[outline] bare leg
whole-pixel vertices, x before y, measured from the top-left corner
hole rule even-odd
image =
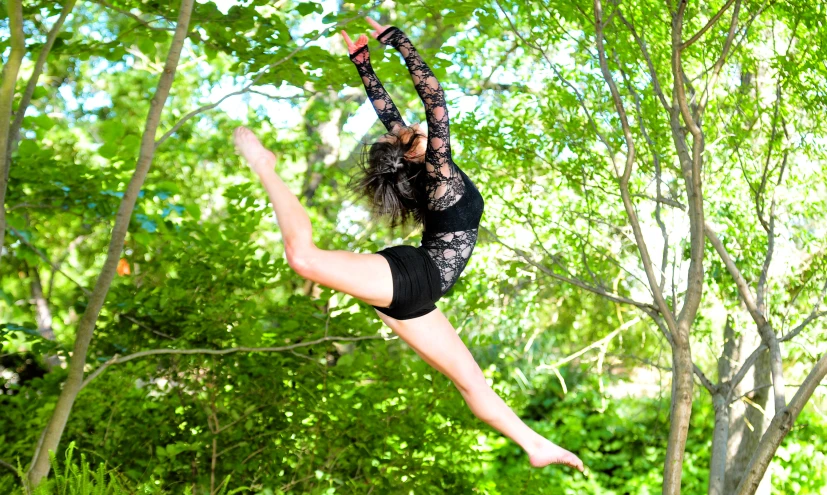
[[[273,153],[265,149],[250,130],[240,127],[234,133],[235,144],[250,166],[259,176],[271,200],[281,231],[288,263],[300,275],[328,287],[348,294],[374,306],[385,307],[390,305],[393,291],[390,269],[385,258],[375,254],[359,254],[342,251],[327,251],[319,249],[313,244],[310,220],[300,202],[273,170],[277,161]],[[528,453],[532,466],[539,467],[551,464],[566,464],[581,470],[584,465],[575,455],[557,446],[530,429],[516,415],[488,385],[479,367],[445,316],[437,310],[419,318],[400,321],[379,313],[384,322],[415,350],[425,361],[452,380],[475,415],[520,445]]]
[[[393,289],[390,268],[386,260],[378,254],[361,254],[344,251],[330,251],[317,248],[313,242],[310,219],[300,202],[275,172],[276,159],[274,154],[263,147],[251,130],[239,126],[233,134],[235,145],[253,170],[257,173],[270,198],[282,236],[288,263],[301,276],[335,290],[343,292],[374,306],[387,307],[392,302]]]
[[[489,386],[480,368],[450,323],[440,310],[436,310],[422,317],[400,321],[378,312],[381,319],[408,344],[429,364],[452,380],[471,410],[477,417],[520,445],[529,456],[530,463],[535,467],[542,467],[551,464],[566,464],[583,472],[584,467],[582,461],[572,453],[554,444],[535,432],[522,421]]]

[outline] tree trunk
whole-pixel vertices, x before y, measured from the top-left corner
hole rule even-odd
[[[55,337],[52,326],[52,317],[48,302],[45,297],[43,292],[42,285],[38,269],[35,267],[30,268],[31,282],[31,291],[34,304],[35,318],[39,334],[47,340],[54,341]],[[60,364],[59,358],[53,354],[43,356],[44,365],[50,370],[54,367]]]
[[[688,329],[684,336],[677,336],[672,352],[673,373],[672,380],[672,392],[670,414],[670,429],[664,468],[664,482],[662,491],[664,495],[680,495],[682,468],[691,413],[693,384],[693,367],[688,339]]]
[[[47,36],[46,42],[41,49],[34,67],[15,114],[15,118],[8,133],[8,142],[6,156],[6,172],[7,176],[10,166],[11,154],[16,150],[19,144],[19,136],[25,114],[37,85],[39,78],[42,73],[46,60],[63,25],[66,19],[73,9],[77,0],[67,0],[62,9],[60,15],[51,28]]]
[[[827,373],[827,355],[823,355],[816,364],[802,384],[789,404],[784,410],[776,413],[766,432],[755,450],[744,478],[735,493],[739,495],[752,495],[756,493],[765,475],[768,466],[785,436],[791,429],[801,411]]]
[[[117,213],[105,262],[78,326],[75,343],[69,365],[69,372],[51,418],[35,451],[28,474],[29,483],[34,487],[49,473],[49,452],[57,449],[74,402],[81,388],[88,349],[93,336],[95,325],[115,273],[137,197],[151,165],[155,151],[155,138],[161,114],[173,82],[183,45],[187,36],[194,0],[182,0],[176,28],[163,71],[150,107],[143,135],[135,172],[125,192]]]
[[[723,495],[730,492],[725,491],[726,470],[727,462],[727,442],[729,434],[729,410],[725,394],[719,392],[713,395],[713,402],[715,413],[715,423],[712,442],[712,450],[710,464],[710,475],[708,491],[708,495]]]
[[[3,68],[2,79],[0,86],[0,261],[2,258],[6,226],[5,209],[5,200],[8,178],[8,162],[4,159],[8,153],[10,122],[14,99],[16,84],[19,71],[25,52],[25,35],[23,31],[22,9],[21,0],[7,0],[11,50],[7,62]]]
[[[765,352],[756,362],[752,373],[749,373],[733,392],[733,398],[738,398],[746,394],[746,398],[755,404],[754,406],[742,400],[738,400],[730,406],[730,418],[729,425],[732,435],[728,446],[727,471],[725,489],[728,494],[735,493],[748,467],[750,459],[767,427],[774,411],[773,403],[770,399],[770,388],[765,386],[770,383],[771,376],[769,358],[769,353]],[[753,339],[743,335],[740,339],[740,355],[743,359],[761,342],[753,333]],[[756,493],[768,495],[771,487],[770,478],[766,478]],[[766,410],[767,417],[756,406]]]

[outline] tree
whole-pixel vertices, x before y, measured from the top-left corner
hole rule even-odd
[[[825,206],[823,65],[815,48],[823,36],[820,6],[723,0],[712,4],[635,2],[455,1],[389,5],[357,2],[327,13],[317,2],[249,2],[220,11],[214,3],[150,3],[121,0],[53,4],[12,1],[0,109],[8,108],[4,165],[9,185],[3,211],[9,237],[0,265],[1,366],[20,355],[19,383],[0,387],[0,404],[16,427],[0,433],[7,471],[36,451],[28,474],[33,485],[46,479],[49,451],[59,454],[69,439],[98,459],[108,459],[125,480],[163,490],[266,489],[325,494],[330,488],[360,492],[548,490],[550,485],[589,494],[610,490],[697,491],[707,477],[681,465],[709,463],[709,493],[754,493],[786,435],[812,451],[823,447],[803,432],[824,426],[805,407],[824,375],[824,346],[814,338],[823,328],[825,293]],[[239,123],[256,126],[279,156],[279,169],[310,207],[319,246],[363,252],[417,239],[415,228],[396,233],[370,220],[345,187],[364,140],[381,133],[380,126],[359,128],[364,95],[335,32],[370,11],[410,33],[448,91],[457,161],[486,195],[484,226],[471,266],[441,304],[507,400],[550,437],[591,457],[596,476],[585,480],[555,469],[534,477],[508,445],[479,427],[451,386],[379,329],[369,309],[320,287],[307,287],[283,262],[267,207],[235,159],[226,135]],[[670,421],[656,398],[612,396],[619,379],[645,368],[670,373]],[[412,122],[421,110],[404,67],[377,47],[374,65]]]
[[[679,493],[686,438],[692,402],[693,374],[712,398],[716,412],[709,493],[724,493],[724,481],[740,483],[739,493],[754,493],[774,450],[824,374],[824,358],[813,365],[793,401],[787,405],[781,346],[818,319],[827,284],[822,270],[812,271],[813,259],[804,259],[791,279],[781,275],[774,283],[769,275],[781,222],[787,235],[808,234],[796,224],[810,225],[821,212],[791,208],[782,221],[779,217],[780,190],[802,188],[785,175],[792,163],[824,159],[820,151],[805,145],[793,150],[817,124],[821,104],[792,107],[789,102],[810,90],[786,76],[796,62],[770,69],[771,61],[802,57],[794,45],[802,21],[818,14],[801,6],[745,5],[735,0],[716,6],[691,7],[686,1],[673,4],[667,10],[647,3],[575,5],[503,2],[497,4],[511,37],[551,71],[543,96],[557,106],[551,119],[535,111],[526,116],[532,128],[512,138],[485,144],[506,152],[482,151],[480,161],[510,153],[527,153],[532,167],[547,167],[524,174],[537,178],[543,175],[583,177],[582,182],[561,186],[553,191],[584,196],[528,222],[532,233],[552,231],[546,238],[536,237],[535,254],[516,246],[511,250],[544,274],[635,308],[651,317],[672,348],[672,396],[671,426],[662,493]],[[748,466],[734,466],[726,447],[731,402],[743,399],[733,392],[763,354],[768,353],[776,415]],[[761,341],[750,355],[732,367],[734,345],[730,319],[717,382],[709,379],[692,357],[691,342],[703,339],[709,319],[702,316],[717,299],[737,313],[743,304]],[[732,70],[775,72],[773,104],[764,106],[761,94],[744,93]],[[722,221],[721,216],[743,229],[730,242],[753,246],[765,253],[736,264],[712,225]],[[627,289],[634,297],[606,288],[602,274],[589,264],[606,255],[627,272],[633,282]],[[581,224],[588,233],[563,240],[541,221],[557,214],[568,218],[569,225]],[[741,181],[720,171],[731,169],[733,157],[743,164],[745,150],[764,163],[757,176],[745,165]],[[724,207],[732,191],[750,192],[753,214]],[[578,49],[568,53],[581,64],[574,70],[562,68],[554,56],[566,43]],[[807,272],[810,283],[795,289],[805,291],[808,304],[797,305],[798,297],[788,291],[791,281]],[[603,206],[599,212],[590,202],[619,194],[624,213]],[[790,310],[801,312],[799,325],[778,331]],[[660,262],[654,263],[648,247],[654,244],[663,250]],[[600,151],[607,159],[595,167],[586,156]],[[805,171],[823,187],[824,174],[812,169]],[[743,394],[754,396],[767,386],[758,383]],[[801,126],[794,131],[785,116],[794,114]],[[621,249],[591,238],[599,232]],[[771,56],[760,55],[771,33]],[[790,31],[772,30],[774,23],[790,26]],[[741,273],[748,269],[754,278],[749,284]],[[530,94],[516,90],[512,102]],[[660,231],[663,240],[652,241],[651,234]],[[769,299],[781,306],[788,299],[784,309],[766,304]],[[500,121],[483,125],[485,129],[504,124]],[[715,142],[715,154],[710,153],[708,142]],[[500,26],[486,26],[493,35]],[[722,278],[722,268],[732,279]],[[687,226],[675,229],[675,221]]]

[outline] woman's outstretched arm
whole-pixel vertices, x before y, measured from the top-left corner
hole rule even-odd
[[[398,28],[380,25],[371,18],[367,18],[368,23],[375,29],[373,36],[382,43],[390,45],[397,49],[403,56],[417,92],[425,107],[428,127],[428,144],[425,156],[426,170],[431,180],[426,185],[426,192],[429,198],[428,208],[432,210],[444,210],[456,203],[464,193],[464,184],[457,167],[453,162],[451,154],[448,110],[443,89],[429,67],[424,61],[407,36]]]
[[[450,136],[448,110],[443,89],[435,76],[405,33],[395,27],[382,26],[368,17],[368,22],[377,30],[374,34],[381,43],[392,46],[400,52],[404,59],[417,92],[425,107],[429,139],[426,161],[442,169],[444,175],[451,173],[450,169],[444,168],[451,163]]]
[[[350,59],[354,64],[361,78],[368,96],[380,120],[389,132],[397,126],[406,126],[399,111],[372,68],[367,44],[368,38],[364,35],[360,36],[354,44],[345,31],[341,31],[348,48]]]

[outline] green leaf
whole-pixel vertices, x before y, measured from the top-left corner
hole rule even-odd
[[[305,2],[300,4],[296,7],[296,11],[302,16],[306,16],[313,13],[319,13],[323,12],[323,7],[320,3],[312,2]]]

